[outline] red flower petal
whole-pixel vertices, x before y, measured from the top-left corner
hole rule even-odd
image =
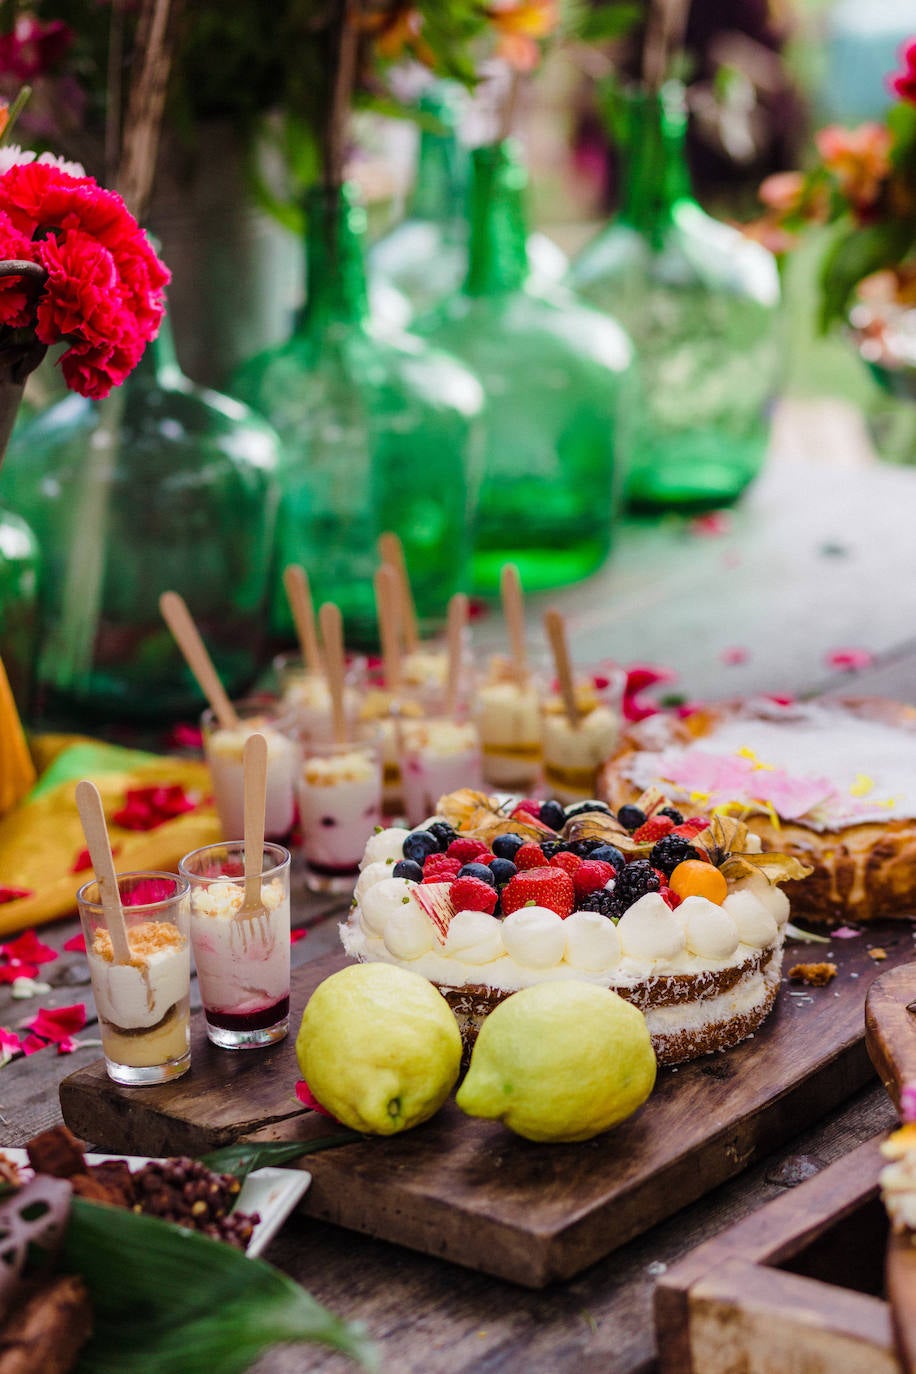
[[[86,946],[85,937],[81,931],[66,940],[63,945],[63,950],[73,952],[86,953]]]
[[[5,954],[8,959],[28,961],[37,964],[52,962],[58,957],[57,951],[42,942],[38,937],[34,929],[29,929],[14,940],[0,946],[0,954]]]
[[[46,1048],[49,1042],[31,1033],[21,1041],[21,1050],[24,1055],[28,1056]]]
[[[110,817],[113,823],[127,829],[136,830],[152,830],[175,816],[194,810],[199,804],[199,800],[188,794],[180,784],[164,785],[159,784],[126,791],[124,806]]]
[[[321,1105],[312,1093],[307,1083],[303,1080],[299,1080],[295,1086],[295,1094],[300,1103],[307,1107],[332,1120],[337,1121],[335,1117]]]
[[[0,965],[0,985],[12,984],[19,977],[34,978],[39,972],[38,965],[26,963],[20,960],[16,960],[10,963]]]
[[[67,1036],[57,1042],[57,1052],[59,1055],[72,1053],[80,1047],[79,1042],[71,1036]]]
[[[0,904],[2,904],[29,897],[33,895],[32,890],[8,886],[0,885]]]
[[[87,870],[92,867],[91,859],[87,847],[78,852],[70,869],[71,874],[76,874]]]
[[[0,1027],[0,1065],[6,1063],[13,1057],[23,1052],[22,1043],[18,1035],[4,1027]]]
[[[174,726],[167,739],[167,744],[170,748],[198,750],[202,749],[202,732],[200,727],[187,723],[179,723]]]
[[[130,892],[122,894],[122,905],[132,907],[165,901],[175,895],[175,883],[164,879],[149,878],[139,880]]]
[[[731,646],[722,650],[720,657],[723,664],[730,666],[736,666],[747,662],[750,656],[749,650],[745,647],[741,646]]]
[[[86,1009],[84,1003],[78,1003],[70,1006],[51,1009],[42,1008],[31,1020],[25,1023],[28,1030],[47,1041],[58,1043],[84,1028],[86,1021]]]
[[[731,515],[726,511],[714,511],[694,518],[690,521],[688,527],[691,533],[698,537],[719,537],[729,532],[731,528]]]
[[[870,651],[862,649],[850,648],[841,648],[829,652],[826,657],[826,662],[829,667],[844,671],[854,671],[871,666],[874,660]]]
[[[295,944],[306,938],[308,934],[308,929],[291,929],[290,938],[290,943]]]

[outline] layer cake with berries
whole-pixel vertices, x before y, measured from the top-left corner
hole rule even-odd
[[[599,800],[563,807],[556,801],[514,803],[466,790],[440,798],[436,816],[414,830],[384,829],[368,839],[349,917],[341,927],[343,945],[351,958],[386,961],[416,970],[436,984],[456,1013],[467,1046],[472,1045],[483,1019],[505,996],[541,981],[584,980],[611,988],[643,1010],[660,1064],[676,1064],[735,1044],[757,1030],[776,1000],[789,902],[776,883],[805,873],[802,864],[778,854],[761,854],[759,842],[742,823],[723,817],[686,819],[654,790],[641,797],[638,812],[625,806],[617,816]]]

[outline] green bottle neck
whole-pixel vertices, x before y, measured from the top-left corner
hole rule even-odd
[[[454,100],[431,91],[420,98],[419,107],[421,113],[433,116],[443,128],[441,132],[423,128],[420,137],[415,181],[407,203],[407,216],[441,223],[453,221],[460,217],[464,206],[466,178],[464,172],[465,154],[456,136],[457,110]]]
[[[363,248],[366,220],[363,208],[354,204],[347,188],[336,189],[320,187],[311,192],[307,200],[308,231],[307,236],[307,296],[303,320],[306,332],[312,332],[336,323],[363,323],[368,317],[369,311]]]
[[[666,88],[659,92],[637,91],[627,96],[624,147],[623,193],[619,219],[650,238],[660,238],[671,221],[676,204],[692,196],[685,154],[687,117],[680,91]]]
[[[530,274],[527,247],[528,229],[525,204],[527,173],[519,157],[516,145],[509,139],[493,145],[475,149],[472,155],[470,210],[469,266],[465,287],[466,293],[473,296],[499,295],[521,289]]]

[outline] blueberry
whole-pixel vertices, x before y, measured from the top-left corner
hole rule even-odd
[[[566,813],[563,807],[558,801],[553,799],[543,802],[540,808],[539,817],[541,822],[556,831],[560,831],[565,823]]]
[[[411,880],[417,882],[421,882],[423,877],[423,871],[419,863],[409,859],[405,859],[395,863],[392,869],[392,876]]]
[[[573,804],[567,807],[564,814],[567,819],[582,814],[592,812],[597,812],[605,814],[610,814],[610,807],[605,803],[596,799],[591,799],[586,801]]]
[[[492,850],[497,857],[513,860],[519,848],[526,842],[523,837],[513,832],[497,835],[492,842]]]
[[[504,858],[495,858],[489,866],[489,870],[498,887],[504,886],[518,871],[516,865],[508,859]]]
[[[569,843],[565,846],[570,852],[584,859],[590,858],[597,848],[603,847],[603,842],[596,839],[583,839]]]
[[[457,877],[470,877],[478,879],[486,883],[491,887],[496,887],[496,879],[489,866],[480,863],[470,862],[463,865],[458,873]]]
[[[621,825],[630,832],[634,831],[647,821],[645,814],[640,808],[628,804],[621,807],[618,813],[618,819]]]
[[[610,844],[603,843],[589,853],[589,859],[601,861],[611,864],[617,872],[621,871],[625,864],[624,856],[616,847]]]
[[[435,822],[429,826],[428,832],[436,838],[441,852],[445,852],[452,841],[457,837],[457,833],[451,825],[446,822]]]
[[[403,852],[404,858],[412,860],[421,865],[430,854],[440,852],[439,842],[435,836],[428,831],[422,830],[410,833],[403,842]]]

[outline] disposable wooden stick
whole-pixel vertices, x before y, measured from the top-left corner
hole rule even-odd
[[[397,692],[401,685],[401,676],[397,602],[398,591],[396,571],[389,565],[384,563],[375,573],[374,584],[377,616],[386,685],[389,691]]]
[[[572,666],[569,654],[564,619],[556,609],[547,609],[543,620],[552,652],[565,710],[570,724],[573,728],[577,728],[580,722],[580,714],[576,701]]]
[[[378,542],[378,551],[383,563],[393,568],[397,577],[397,605],[400,622],[400,629],[403,636],[406,653],[412,653],[418,649],[420,641],[417,613],[410,585],[402,543],[398,535],[392,532],[386,532],[380,535]]]
[[[160,597],[159,604],[161,613],[197,682],[222,728],[235,729],[239,727],[239,719],[227,695],[208,652],[183,598],[175,591],[166,591]]]
[[[243,817],[244,839],[244,871],[245,883],[243,904],[238,913],[239,917],[249,917],[263,910],[261,895],[268,757],[268,748],[265,736],[255,732],[246,739],[243,751]]]
[[[78,782],[75,789],[77,806],[93,869],[96,877],[100,903],[111,940],[115,963],[125,965],[130,963],[131,953],[102,801],[97,787],[92,781],[85,779]]]
[[[463,640],[468,618],[468,597],[462,593],[457,593],[449,600],[447,618],[447,678],[445,708],[447,716],[452,717],[456,714],[461,677],[463,654]]]
[[[500,582],[503,611],[507,629],[513,675],[521,687],[528,682],[529,672],[527,656],[525,618],[523,596],[518,569],[514,564],[504,564],[501,570]]]
[[[308,671],[315,674],[322,672],[322,662],[316,629],[314,609],[309,581],[305,570],[301,565],[291,564],[284,569],[283,580],[304,662]]]
[[[319,618],[325,649],[325,668],[332,709],[333,732],[335,743],[342,744],[347,741],[347,725],[344,694],[345,690],[345,671],[342,617],[339,607],[333,603],[324,603],[320,609]]]

